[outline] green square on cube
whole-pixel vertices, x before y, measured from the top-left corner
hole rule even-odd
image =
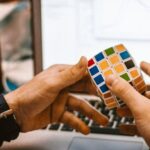
[[[127,73],[124,74],[119,77],[121,77],[127,81],[131,80],[130,79]]]
[[[114,49],[112,47],[107,49],[106,48],[105,52],[107,56],[109,56],[115,53]]]

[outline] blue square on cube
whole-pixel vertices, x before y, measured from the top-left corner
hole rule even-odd
[[[98,66],[95,66],[93,67],[89,70],[92,76],[99,72],[98,68],[96,67]]]
[[[102,52],[101,52],[95,56],[96,61],[100,61],[105,58],[104,57],[104,56]]]
[[[103,93],[107,92],[108,90],[109,92],[108,86],[107,88],[106,84],[105,84],[101,86],[100,89],[102,92]]]
[[[125,52],[120,53],[120,55],[122,59],[126,59],[130,57],[130,55],[127,51],[123,51]]]
[[[94,82],[95,81],[97,85],[103,82],[104,80],[101,74],[97,76],[94,78]]]

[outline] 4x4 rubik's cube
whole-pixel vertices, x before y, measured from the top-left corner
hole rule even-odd
[[[124,46],[124,45],[121,44],[107,49],[101,52],[96,55],[91,59],[88,62],[88,70],[92,80],[100,96],[103,100],[105,104],[109,109],[117,107],[121,107],[124,106],[124,102],[113,94],[108,88],[106,84],[105,83],[105,77],[112,74],[116,74],[118,75],[127,81],[138,91],[142,94],[146,91],[146,85],[144,81],[141,73],[139,68],[136,65],[133,59],[133,58],[128,51]]]

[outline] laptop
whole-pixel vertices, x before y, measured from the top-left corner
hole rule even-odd
[[[78,58],[82,55],[89,55],[86,57],[91,57],[102,49],[106,48],[120,42],[125,44],[130,49],[139,49],[145,45],[145,51],[146,49],[146,45],[150,45],[147,41],[130,39],[117,40],[115,39],[101,39],[97,38],[92,30],[95,26],[97,27],[96,22],[92,22],[93,19],[97,19],[94,17],[94,13],[97,13],[94,7],[93,0],[84,1],[80,0],[76,1],[77,0],[41,0],[43,1],[37,0],[32,0],[33,4],[33,10],[35,10],[34,17],[32,17],[36,20],[33,24],[34,29],[39,29],[35,32],[38,36],[36,34],[36,39],[34,44],[39,51],[35,53],[39,55],[35,57],[35,63],[36,73],[40,71],[39,68],[43,65],[43,69],[47,68],[50,65],[57,63],[69,63],[71,64],[77,61]],[[109,125],[106,127],[97,124],[85,116],[81,114],[76,112],[76,116],[80,118],[89,126],[91,130],[90,134],[86,136],[76,132],[75,130],[64,124],[56,124],[48,125],[46,129],[43,129],[26,133],[21,133],[18,139],[13,141],[9,143],[4,143],[2,149],[5,150],[74,150],[128,150],[147,150],[149,149],[143,138],[138,136],[130,136],[124,135],[119,131],[118,126],[120,123],[131,124],[135,121],[131,118],[121,117],[117,116],[115,109],[109,110],[107,109],[99,97],[82,94],[76,94],[83,98],[87,101],[100,112],[104,114],[109,117]],[[139,62],[141,58],[147,60],[147,55],[143,55],[140,51],[131,51],[137,60]],[[42,51],[42,56],[40,50],[41,40],[43,44]],[[39,13],[41,8],[42,20]],[[41,24],[40,21],[42,22],[42,29],[39,25]],[[148,83],[148,78],[144,76],[145,77]],[[33,40],[35,36],[33,33]],[[42,41],[41,38],[41,34],[42,32]],[[36,16],[38,11],[38,17]],[[40,27],[42,30],[40,33]],[[43,60],[41,64],[42,58]]]

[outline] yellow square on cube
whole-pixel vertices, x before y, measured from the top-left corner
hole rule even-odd
[[[125,71],[125,69],[123,65],[124,64],[119,64],[115,66],[114,67],[114,68],[116,72],[116,73],[120,73]]]
[[[108,68],[109,66],[108,62],[105,60],[101,62],[100,61],[99,66],[102,71]]]
[[[110,69],[104,72],[104,76],[107,77],[108,75],[112,75],[113,73],[112,69]]]
[[[111,57],[109,59],[112,65],[113,64],[117,64],[120,60],[118,56],[119,55],[114,54],[116,55],[114,55]]]

